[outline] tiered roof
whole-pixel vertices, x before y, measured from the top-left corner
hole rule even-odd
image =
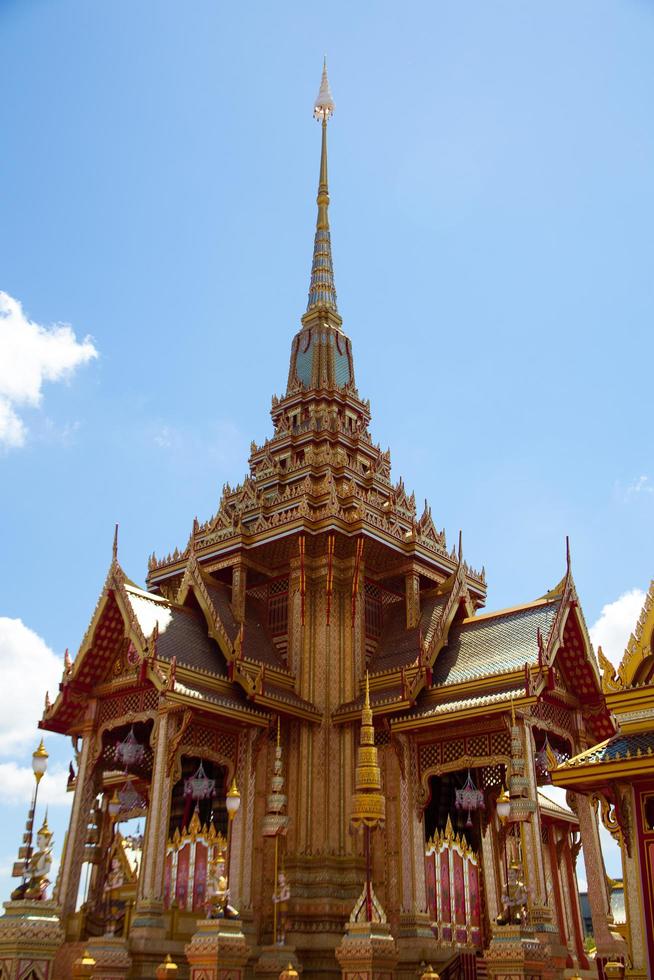
[[[287,572],[299,554],[323,558],[328,535],[337,560],[356,562],[363,552],[366,577],[389,586],[381,633],[369,647],[370,698],[378,713],[390,715],[397,729],[431,724],[452,713],[503,710],[510,698],[536,699],[547,690],[553,698],[559,674],[576,693],[599,738],[614,732],[599,685],[599,677],[569,569],[559,586],[543,598],[513,609],[478,615],[486,594],[485,571],[475,571],[463,558],[462,547],[448,549],[444,532],[436,528],[427,502],[420,517],[403,481],[391,482],[390,453],[373,444],[369,431],[370,408],[356,390],[351,342],[344,332],[337,307],[331,251],[327,157],[327,124],[334,107],[325,71],[314,111],[322,129],[316,229],[308,304],[292,346],[286,394],[272,401],[273,436],[261,445],[252,444],[247,477],[235,488],[225,485],[217,513],[203,524],[194,519],[188,543],[162,560],[149,559],[147,592],[128,581],[118,563],[116,550],[98,606],[74,664],[66,664],[59,696],[46,710],[43,725],[61,731],[79,726],[86,696],[99,685],[127,681],[153,684],[172,701],[193,704],[256,724],[265,724],[266,713],[280,713],[318,722],[322,713],[298,694],[299,683],[269,631],[262,603],[251,590],[242,609],[235,610],[227,576],[232,565],[243,564],[262,583]],[[419,580],[417,621],[408,627],[404,600],[394,602],[392,582],[403,584],[408,569]],[[338,707],[331,717],[338,723],[358,719],[363,695]]]

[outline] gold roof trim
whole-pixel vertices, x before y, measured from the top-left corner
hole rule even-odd
[[[630,637],[621,661],[616,671],[613,665],[599,648],[598,657],[602,671],[602,690],[607,694],[626,690],[638,686],[636,680],[639,669],[647,657],[654,655],[652,644],[654,633],[654,578],[650,583],[636,626]]]

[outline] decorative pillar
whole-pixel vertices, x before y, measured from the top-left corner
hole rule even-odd
[[[501,892],[501,876],[498,884],[497,869],[495,855],[499,853],[501,862],[503,855],[503,843],[502,834],[506,832],[502,828],[498,834],[489,821],[482,833],[481,844],[481,858],[483,870],[482,878],[484,889],[484,893],[488,917],[491,922],[495,921],[500,912],[498,898]]]
[[[489,980],[541,980],[544,974],[544,962],[542,945],[533,934],[529,935],[521,925],[493,926],[493,937],[484,955]]]
[[[233,614],[238,623],[243,623],[245,616],[246,587],[247,577],[247,569],[245,565],[240,562],[232,567],[232,596],[231,603]]]
[[[251,952],[241,928],[239,918],[200,919],[197,924],[198,928],[189,944],[185,946],[185,953],[190,966],[190,980],[244,980],[245,968]]]
[[[420,599],[419,576],[417,572],[412,571],[405,575],[405,594],[406,616],[406,629],[413,629],[418,625],[420,618]]]
[[[150,797],[146,821],[136,906],[129,935],[129,948],[140,976],[153,976],[158,962],[164,953],[165,924],[163,904],[164,866],[169,819],[172,777],[167,767],[169,741],[173,734],[173,715],[160,712],[156,720],[151,738],[154,750]]]
[[[583,944],[583,934],[582,919],[575,865],[580,846],[579,842],[571,846],[571,835],[568,831],[563,833],[559,846],[559,863],[560,879],[563,895],[564,913],[569,932],[568,941],[568,947],[573,960],[573,968],[588,969],[588,959]]]
[[[565,968],[568,956],[568,951],[555,918],[554,901],[554,885],[550,891],[549,900],[546,885],[546,871],[545,864],[549,833],[553,833],[553,828],[544,827],[536,801],[538,797],[534,737],[530,726],[525,720],[523,731],[525,770],[528,798],[535,803],[530,820],[523,824],[523,839],[526,851],[525,862],[528,869],[528,886],[531,891],[531,899],[528,904],[530,922],[543,946],[545,954],[545,966],[543,976],[553,980],[560,975]]]
[[[256,776],[255,743],[259,733],[256,729],[251,729],[239,737],[237,783],[241,793],[241,805],[232,823],[231,836],[229,877],[230,899],[232,903],[242,914],[252,909],[252,850],[243,843],[253,840]]]
[[[535,854],[536,845],[532,824],[537,808],[536,800],[528,795],[533,790],[529,776],[529,771],[532,761],[528,752],[529,732],[525,732],[523,721],[517,721],[512,705],[511,734],[511,755],[509,781],[510,797],[510,814],[507,819],[513,826],[514,839],[507,837],[508,861],[508,881],[506,887],[506,912],[491,927],[492,939],[485,953],[485,958],[489,980],[541,980],[545,975],[545,950],[531,926],[531,920],[535,918],[541,928],[539,879],[538,869],[541,856]],[[540,825],[537,821],[538,834],[540,843]],[[539,905],[531,904],[535,896]]]
[[[641,881],[645,881],[646,869],[642,869],[636,835],[633,841],[630,855],[620,832],[613,834],[621,849],[625,902],[631,960],[631,975],[645,978],[647,974],[648,955],[647,946],[647,923],[643,921],[643,914],[641,910]],[[637,797],[632,786],[617,783],[617,791],[621,793],[631,809],[631,826],[635,832],[637,825],[634,820]]]
[[[420,964],[438,957],[438,946],[431,925],[427,907],[425,875],[425,850],[424,827],[416,797],[418,786],[417,760],[415,747],[405,735],[393,735],[393,745],[399,766],[399,830],[401,842],[398,855],[401,890],[399,921],[396,944],[398,954],[397,977],[401,980],[414,980]]]
[[[92,975],[95,980],[127,980],[131,966],[131,958],[127,950],[127,944],[125,938],[106,935],[106,936],[90,939],[87,946],[88,954],[95,962],[94,970]]]
[[[528,879],[527,883],[531,893],[529,903],[532,907],[532,919],[537,920],[538,924],[551,924],[553,920],[552,910],[546,904],[545,870],[543,860],[543,848],[540,812],[536,804],[538,789],[535,769],[534,742],[530,726],[524,721],[521,732],[524,756],[524,773],[528,800],[533,804],[530,819],[524,823],[525,862]]]
[[[90,811],[95,797],[95,783],[93,769],[93,747],[94,741],[92,724],[96,704],[95,700],[89,705],[83,738],[69,826],[62,855],[61,866],[53,898],[61,906],[62,920],[66,925],[66,919],[74,913],[76,909],[82,863],[84,859]]]
[[[598,959],[614,959],[627,956],[627,945],[619,934],[612,929],[613,920],[597,821],[588,796],[569,792],[568,799],[578,818],[587,876],[588,894]]]
[[[3,980],[23,980],[33,974],[44,980],[53,980],[53,962],[56,952],[64,942],[64,932],[60,924],[59,909],[54,901],[18,900],[4,903],[5,913],[0,919],[0,975]]]

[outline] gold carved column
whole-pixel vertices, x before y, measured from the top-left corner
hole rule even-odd
[[[598,822],[592,807],[590,797],[580,794],[569,793],[568,797],[573,805],[578,818],[587,876],[589,902],[598,957],[616,959],[627,954],[626,944],[620,935],[611,929],[613,923],[605,867],[600,843]]]
[[[417,749],[410,737],[399,734],[393,736],[393,749],[399,765],[399,778],[397,807],[398,825],[394,828],[400,842],[397,854],[400,905],[399,910],[399,924],[396,945],[398,955],[397,976],[400,980],[413,980],[418,973],[420,963],[432,961],[436,956],[438,947],[430,924],[430,918],[427,907],[425,872],[425,843],[424,820],[418,801],[419,789]]]
[[[94,743],[93,724],[97,702],[92,701],[87,708],[84,730],[82,736],[82,749],[79,757],[78,770],[69,825],[62,856],[60,873],[53,898],[62,909],[62,922],[66,923],[66,919],[75,912],[79,887],[81,870],[84,857],[90,812],[95,795],[95,782],[93,768],[93,751]]]
[[[149,804],[145,828],[144,841],[138,888],[137,901],[131,936],[152,937],[162,937],[164,929],[163,920],[163,898],[165,853],[168,830],[172,784],[172,773],[168,771],[168,752],[169,742],[174,732],[172,715],[160,710],[155,722],[151,739],[154,751]]]
[[[253,847],[246,844],[255,840],[254,823],[256,796],[256,773],[255,744],[259,730],[251,729],[239,738],[237,784],[241,794],[241,804],[232,825],[230,864],[228,875],[231,904],[238,909],[241,915],[246,918],[252,907]]]
[[[418,625],[420,618],[420,597],[419,576],[417,572],[412,571],[405,575],[405,593],[406,615],[406,629],[412,629]]]
[[[245,616],[246,586],[247,580],[247,568],[242,562],[233,566],[232,571],[232,598],[231,602],[233,614],[238,623],[243,623]]]
[[[482,832],[481,841],[481,858],[483,870],[482,878],[486,908],[490,922],[494,922],[500,912],[500,897],[503,888],[501,866],[503,862],[504,838],[503,840],[504,828],[495,828],[489,820]]]

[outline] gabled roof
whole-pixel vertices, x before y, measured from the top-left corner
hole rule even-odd
[[[64,732],[80,722],[89,695],[95,688],[121,674],[131,684],[156,686],[171,700],[202,702],[210,711],[222,708],[232,717],[259,724],[271,709],[314,720],[319,716],[316,707],[295,694],[293,675],[284,667],[261,621],[261,611],[252,603],[243,630],[234,618],[225,588],[195,568],[188,568],[180,591],[185,599],[192,587],[199,603],[185,606],[139,588],[126,577],[115,555],[88,630],[72,665],[67,658],[58,695],[53,704],[47,703],[41,727]],[[128,674],[111,672],[117,658],[128,661]],[[262,709],[252,709],[253,701]],[[177,668],[184,677],[177,678]]]
[[[452,685],[491,675],[499,675],[522,670],[526,664],[534,665],[538,663],[539,648],[538,633],[548,638],[561,604],[561,597],[550,600],[539,600],[529,605],[483,614],[465,619],[450,630],[447,644],[437,659],[432,672],[432,686]]]
[[[194,556],[190,557],[178,594],[178,602],[185,605],[192,590],[204,615],[210,632],[220,645],[227,660],[240,659],[254,664],[267,666],[284,673],[289,673],[281,659],[264,625],[265,615],[262,603],[249,595],[245,604],[245,619],[243,624],[237,621],[232,608],[230,590],[222,583],[214,579],[203,571]]]
[[[614,732],[616,727],[601,691],[597,667],[572,578],[568,554],[566,574],[556,587],[531,603],[459,619],[456,614],[466,600],[465,581],[459,581],[456,574],[423,598],[421,622],[414,630],[404,630],[405,603],[391,604],[380,646],[384,648],[371,664],[371,704],[378,714],[393,715],[391,726],[398,729],[435,724],[453,713],[469,713],[505,710],[510,699],[530,704],[555,685],[555,677],[563,677],[572,694],[578,695],[588,726],[596,739]],[[356,699],[341,705],[333,714],[335,722],[352,720],[361,709],[362,694]]]
[[[630,734],[619,733],[566,761],[551,772],[552,784],[584,792],[593,787],[610,786],[615,779],[628,780],[637,777],[651,777],[654,773],[654,731]]]
[[[385,610],[383,631],[378,644],[378,651],[371,665],[371,673],[376,674],[400,669],[417,662],[421,652],[421,641],[428,631],[433,629],[448,602],[449,594],[434,590],[421,597],[421,614],[419,624],[413,628],[406,629],[406,610],[404,601],[393,602]]]

